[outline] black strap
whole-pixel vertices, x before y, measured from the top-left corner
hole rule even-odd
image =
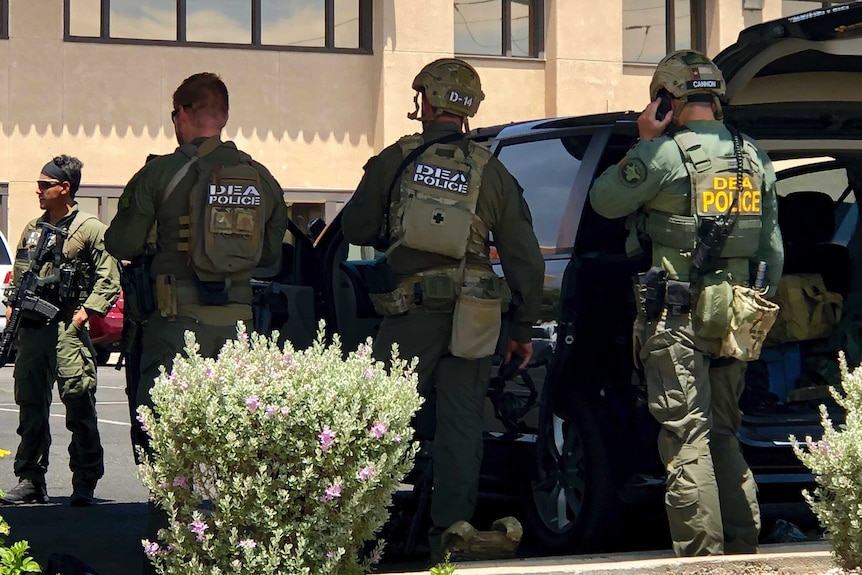
[[[390,234],[390,224],[391,202],[392,195],[395,186],[400,180],[401,175],[408,165],[414,161],[425,151],[430,147],[437,144],[447,144],[464,138],[464,134],[460,132],[456,132],[424,143],[413,150],[405,157],[397,169],[388,189],[384,216],[385,222],[385,227],[381,229],[380,235],[380,239],[388,245]]]
[[[737,177],[735,195],[726,215],[728,217],[739,201],[742,189],[744,173],[743,172],[743,161],[744,157],[743,150],[742,139],[738,130],[734,126],[727,124],[726,127],[732,136],[734,148],[734,152],[737,165]],[[739,208],[730,222],[727,231],[728,235],[732,231],[735,226],[739,216]]]

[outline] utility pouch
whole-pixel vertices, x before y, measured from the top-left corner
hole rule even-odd
[[[697,336],[708,339],[723,338],[730,332],[732,316],[733,289],[726,272],[719,271],[706,274],[699,281],[695,309],[692,319],[694,331]]]
[[[636,278],[639,305],[643,307],[644,313],[647,319],[651,321],[660,317],[665,300],[667,285],[666,273],[661,267],[651,267],[648,271],[639,273]]]
[[[200,305],[207,306],[221,306],[226,305],[229,301],[226,281],[203,281],[195,275],[195,283],[198,294],[198,301]]]
[[[755,289],[743,286],[733,286],[732,318],[730,332],[723,338],[719,357],[731,357],[744,361],[753,361],[759,358],[763,344],[779,313],[779,306],[767,300]]]
[[[391,292],[398,287],[398,283],[392,271],[391,267],[384,258],[379,258],[371,265],[364,265],[356,267],[370,294],[383,294]]]
[[[369,297],[376,313],[385,316],[399,315],[406,312],[414,306],[409,305],[413,294],[408,294],[405,286],[397,281],[391,268],[385,258],[379,258],[371,265],[363,265],[356,268],[367,288]]]
[[[457,298],[454,311],[450,350],[453,356],[469,359],[477,359],[487,357],[494,353],[500,332],[502,321],[501,298],[482,298],[482,288],[462,288]]]
[[[667,280],[666,286],[665,307],[669,313],[679,315],[685,315],[689,313],[691,309],[691,295],[690,284],[687,282],[682,282],[674,280]]]
[[[692,257],[692,266],[703,273],[715,270],[719,264],[721,254],[730,232],[731,227],[725,222],[725,218],[720,216],[716,218],[704,218],[698,228],[696,242]]]
[[[152,282],[150,277],[149,260],[133,260],[132,262],[123,266],[121,270],[121,283],[124,293],[124,315],[133,321],[144,321],[152,312],[157,309]]]
[[[177,303],[176,282],[174,274],[160,274],[156,276],[156,302],[157,308],[163,317],[174,318],[177,313]]]
[[[76,303],[80,295],[79,280],[79,273],[77,269],[74,265],[66,264],[61,267],[59,271],[58,294],[61,302],[66,303]]]
[[[421,279],[422,303],[424,308],[430,312],[443,312],[447,313],[452,312],[455,308],[456,295],[455,290],[455,282],[450,274],[431,274],[425,273]]]

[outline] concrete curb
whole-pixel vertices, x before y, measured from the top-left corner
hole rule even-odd
[[[773,575],[807,575],[825,573],[835,566],[829,545],[824,541],[793,544],[763,545],[758,555],[734,555],[682,558],[674,557],[670,551],[663,551],[557,557],[457,563],[456,575],[635,575],[672,575],[676,574],[703,575],[735,574],[756,575],[762,573]],[[427,575],[427,571],[423,571],[388,575]]]

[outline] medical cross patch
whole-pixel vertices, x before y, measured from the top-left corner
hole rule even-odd
[[[434,225],[440,226],[444,225],[445,217],[445,213],[442,209],[437,209],[432,212],[431,218],[431,224]]]
[[[623,184],[629,187],[637,187],[646,179],[647,173],[647,169],[643,161],[638,158],[625,159],[618,167],[619,178]]]

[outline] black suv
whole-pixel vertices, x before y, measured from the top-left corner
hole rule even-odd
[[[585,552],[615,547],[627,509],[661,501],[665,475],[656,450],[657,425],[647,411],[645,386],[632,361],[631,330],[634,314],[631,277],[648,266],[647,259],[626,257],[624,220],[609,220],[594,214],[587,197],[593,179],[623,156],[637,139],[636,112],[627,112],[534,121],[476,130],[469,136],[486,144],[520,182],[530,207],[547,268],[541,321],[534,329],[535,356],[526,372],[491,378],[481,492],[520,497],[526,534],[548,551]],[[786,272],[822,273],[829,289],[845,296],[859,287],[851,280],[857,254],[857,194],[862,175],[862,5],[844,5],[757,25],[741,32],[737,42],[714,58],[727,80],[726,120],[754,138],[771,156],[779,173],[780,218],[788,255]],[[338,216],[313,241],[293,224],[281,268],[262,275],[259,286],[275,304],[271,323],[299,347],[311,342],[321,317],[350,350],[375,332],[381,320],[374,312],[354,268],[377,255],[371,248],[350,245],[343,239]],[[787,489],[798,496],[799,487],[813,480],[789,449],[788,434],[819,436],[818,403],[826,400],[791,401],[786,392],[803,372],[805,356],[817,341],[777,345],[750,366],[740,441],[764,497]]]

